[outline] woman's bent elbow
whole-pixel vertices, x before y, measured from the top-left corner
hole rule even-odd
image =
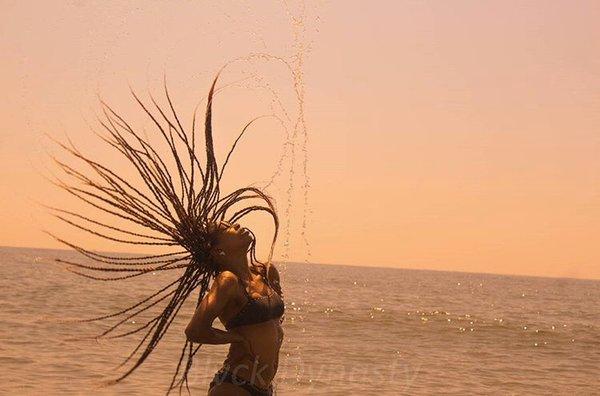
[[[197,343],[201,343],[201,334],[190,326],[187,326],[185,330],[185,335],[188,341]]]

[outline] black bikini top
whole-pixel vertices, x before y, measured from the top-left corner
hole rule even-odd
[[[242,309],[231,319],[225,324],[225,328],[229,329],[240,326],[260,323],[279,318],[284,314],[284,302],[280,295],[277,293],[268,285],[271,293],[267,295],[254,298],[249,294],[241,279],[237,278],[241,285],[248,300]]]

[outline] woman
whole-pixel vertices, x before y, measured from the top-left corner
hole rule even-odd
[[[188,375],[201,344],[231,344],[228,358],[213,382],[210,395],[270,394],[272,380],[276,372],[282,333],[279,321],[283,314],[283,304],[277,271],[256,259],[256,239],[251,231],[234,224],[246,215],[262,212],[273,218],[274,230],[266,263],[271,262],[278,233],[279,223],[273,200],[261,189],[253,186],[242,187],[222,195],[221,183],[227,164],[238,142],[254,121],[247,123],[222,162],[218,162],[214,152],[212,128],[212,106],[216,77],[208,94],[204,128],[204,143],[198,142],[195,112],[190,130],[185,129],[165,87],[168,107],[161,107],[153,97],[149,105],[133,93],[135,100],[154,127],[154,140],[137,130],[118,113],[102,101],[104,118],[100,122],[105,134],[97,133],[108,145],[125,158],[130,168],[128,172],[88,157],[72,145],[58,142],[73,158],[85,165],[79,170],[61,160],[55,159],[71,182],[58,181],[57,185],[92,207],[100,217],[87,213],[76,213],[69,209],[51,208],[59,220],[95,236],[128,246],[161,248],[162,252],[151,251],[134,255],[103,254],[55,236],[57,240],[81,253],[86,261],[56,260],[67,265],[68,270],[86,278],[107,282],[135,278],[140,280],[159,271],[174,271],[179,275],[144,298],[113,313],[80,321],[114,321],[110,327],[94,338],[138,337],[131,352],[120,366],[124,371],[113,382],[120,382],[142,366],[163,339],[186,301],[193,294],[197,295],[197,310],[186,332],[187,336],[178,360],[174,359],[175,371],[167,390],[188,388]],[[227,332],[214,329],[210,326],[216,317],[226,324]],[[124,173],[140,176],[136,181],[123,179]],[[205,154],[198,156],[200,146]]]
[[[212,286],[197,308],[185,332],[189,342],[205,344],[230,344],[229,352],[223,366],[215,376],[209,387],[209,396],[226,395],[272,395],[272,379],[277,371],[279,351],[284,335],[280,324],[284,311],[284,307],[278,273],[273,265],[265,266],[248,265],[247,252],[253,240],[251,233],[238,225],[222,221],[218,226],[211,254],[220,271],[213,282]],[[228,331],[212,328],[212,322],[218,317]]]

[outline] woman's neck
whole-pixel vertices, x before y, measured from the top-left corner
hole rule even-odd
[[[234,273],[242,279],[248,280],[252,280],[251,272],[248,265],[248,260],[246,254],[238,255],[227,258],[226,269]]]

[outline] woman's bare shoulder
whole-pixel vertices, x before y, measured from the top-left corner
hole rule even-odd
[[[274,290],[279,294],[282,295],[281,281],[279,272],[276,266],[272,264],[271,263],[268,267],[267,273],[269,281],[273,286]]]
[[[275,281],[279,281],[280,279],[279,271],[275,265],[271,263],[271,264],[268,265],[268,272],[269,280]]]
[[[238,286],[238,278],[236,274],[228,270],[224,270],[217,274],[215,278],[213,283],[213,287],[218,291],[230,292],[234,292]]]

